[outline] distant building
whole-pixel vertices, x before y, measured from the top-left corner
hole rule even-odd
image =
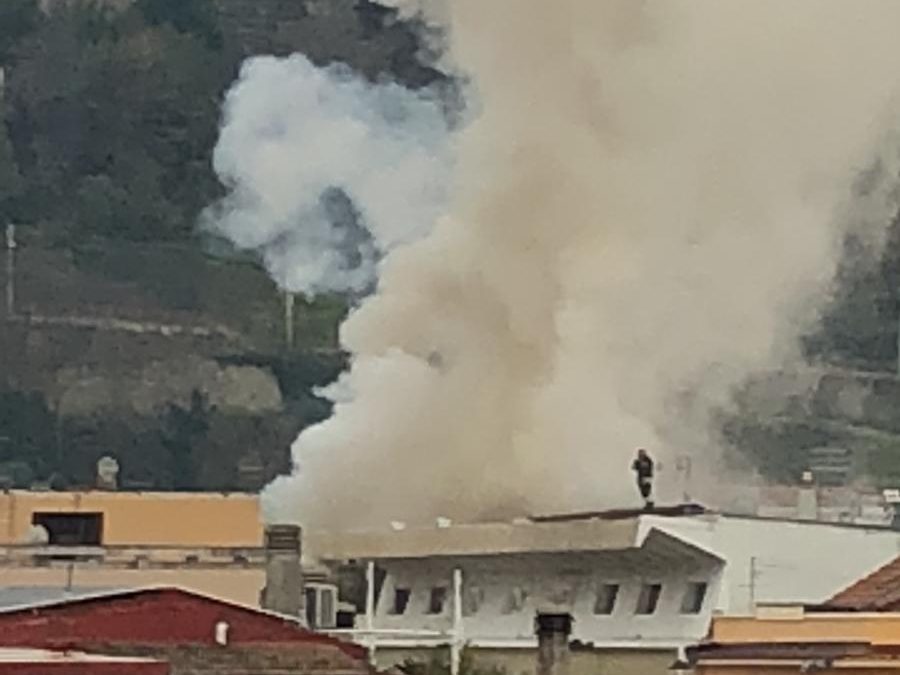
[[[308,536],[308,547],[335,569],[355,560],[369,571],[367,601],[355,601],[359,612],[354,630],[346,634],[373,649],[380,666],[392,665],[438,647],[459,650],[466,644],[480,663],[502,665],[517,673],[534,673],[534,615],[539,612],[567,613],[575,617],[572,632],[580,662],[624,674],[665,674],[681,650],[705,637],[714,613],[751,613],[755,604],[778,602],[821,603],[856,578],[892,558],[900,546],[900,532],[882,527],[726,515],[681,508],[651,514],[627,511],[532,519],[509,523],[455,525],[444,522],[432,528],[386,528],[378,532]]]
[[[143,657],[167,664],[174,675],[193,673],[228,673],[232,675],[262,675],[292,673],[315,675],[368,675],[372,672],[364,649],[307,630],[290,618],[176,588],[158,588],[114,592],[12,608],[0,609],[0,630],[4,647],[52,650],[64,648],[112,657]],[[85,668],[79,673],[110,672]],[[133,672],[123,667],[115,673]],[[0,650],[0,674],[2,670],[2,654]],[[48,669],[33,672],[56,672]]]
[[[234,548],[262,546],[263,527],[258,496],[238,494],[163,492],[108,492],[104,491],[62,492],[12,491],[0,493],[0,546],[27,543],[31,528],[37,525],[46,528],[49,534],[49,544],[65,546],[136,546]]]
[[[60,600],[98,592],[122,591],[150,586],[174,586],[249,606],[258,606],[266,600],[271,608],[297,616],[312,628],[335,628],[341,608],[335,587],[327,577],[326,570],[314,566],[300,567],[301,556],[299,531],[285,539],[266,536],[257,495],[200,493],[44,492],[11,491],[0,494],[0,608],[14,604],[17,598],[26,600]],[[275,575],[277,589],[263,597],[272,571]]]

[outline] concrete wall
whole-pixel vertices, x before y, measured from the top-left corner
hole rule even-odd
[[[668,518],[646,516],[641,518],[641,528],[648,530],[655,527],[692,542],[727,560],[722,580],[722,591],[718,594],[717,609],[727,613],[752,613],[752,602],[778,602],[819,603],[895,558],[900,550],[900,532],[888,529],[807,522],[792,522],[712,515],[700,517]]]
[[[471,559],[396,561],[381,563],[387,574],[376,608],[375,626],[382,629],[450,630],[452,621],[452,570],[458,566],[463,572],[463,625],[466,639],[487,642],[531,641],[534,637],[534,616],[537,611],[564,611],[575,615],[573,639],[594,643],[643,641],[647,643],[681,644],[701,638],[707,632],[721,565],[669,557],[663,566],[632,551],[615,553],[499,556]],[[692,615],[680,613],[682,600],[690,582],[705,582],[709,584],[706,600],[700,614]],[[661,583],[662,591],[656,611],[651,615],[636,615],[635,610],[640,590],[645,583]],[[612,615],[594,614],[594,604],[598,588],[604,584],[620,584],[620,589]],[[442,613],[428,614],[429,595],[434,587],[446,587],[448,596]],[[404,615],[391,614],[396,588],[410,589],[411,597]],[[521,598],[521,606],[511,610],[510,603],[514,595]]]
[[[260,547],[263,542],[263,528],[258,497],[254,495],[239,495],[167,493],[125,493],[103,492],[67,493],[14,491],[0,494],[0,545],[12,545],[26,542],[34,512],[103,512],[103,545],[115,546]]]
[[[671,675],[669,668],[677,657],[676,651],[658,650],[579,650],[573,652],[570,660],[569,675]],[[467,651],[476,667],[487,669],[499,668],[507,675],[535,675],[537,668],[537,649],[482,649],[474,648]],[[433,652],[428,650],[396,649],[381,649],[376,652],[377,666],[384,668],[400,664],[407,660],[426,663],[431,660]]]

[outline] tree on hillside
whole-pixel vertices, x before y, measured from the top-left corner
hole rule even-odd
[[[190,239],[198,212],[218,196],[220,188],[209,164],[217,133],[220,99],[232,76],[232,67],[195,35],[179,32],[166,22],[151,26],[133,12],[117,13],[91,6],[76,5],[56,11],[19,48],[20,61],[9,80],[11,120],[19,155],[28,158],[21,168],[29,188],[26,200],[32,221],[58,224],[54,233],[64,240],[79,241],[90,235],[142,241]]]
[[[147,23],[152,26],[169,25],[179,32],[191,34],[203,40],[208,48],[219,49],[223,43],[223,36],[219,22],[217,8],[212,0],[137,0],[135,8],[144,18]]]
[[[168,453],[169,462],[169,474],[171,478],[171,488],[178,490],[198,489],[198,462],[193,449],[206,434],[209,428],[209,407],[206,399],[200,391],[193,391],[189,408],[185,410],[175,405],[170,405],[163,421],[162,436],[162,445]]]
[[[35,29],[41,19],[41,13],[37,0],[3,0],[0,4],[0,65],[5,64],[11,60],[14,47],[25,35]]]
[[[14,203],[21,194],[22,190],[22,178],[17,164],[13,154],[13,149],[8,136],[6,125],[0,116],[0,227],[13,216]]]

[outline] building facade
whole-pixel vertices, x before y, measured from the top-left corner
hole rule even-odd
[[[887,528],[725,515],[694,509],[678,509],[663,513],[617,512],[473,525],[439,524],[429,528],[310,537],[308,546],[333,567],[354,560],[367,567],[367,602],[356,602],[359,611],[352,637],[375,651],[379,665],[389,665],[438,647],[460,650],[464,644],[486,664],[509,663],[518,672],[533,672],[533,621],[537,612],[565,612],[573,615],[574,658],[601,672],[615,657],[620,672],[664,673],[684,648],[705,636],[715,613],[746,613],[759,602],[819,603],[894,556],[900,546],[900,532]],[[643,659],[639,668],[622,665],[622,660]]]
[[[11,491],[0,494],[0,586],[7,588],[70,589],[122,589],[161,585],[182,587],[248,605],[256,605],[265,582],[264,530],[257,496],[188,493],[50,492]]]

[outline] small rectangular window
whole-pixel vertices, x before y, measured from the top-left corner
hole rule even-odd
[[[409,601],[411,592],[410,589],[402,588],[397,588],[394,592],[394,599],[390,614],[395,615],[403,615],[406,611]]]
[[[55,546],[101,546],[103,536],[103,513],[62,513],[34,512],[32,516],[32,524],[44,528],[47,532],[49,544]]]
[[[473,616],[478,612],[484,600],[484,591],[481,587],[469,586],[463,594],[462,603],[462,612],[464,616]]]
[[[431,589],[429,599],[428,614],[437,615],[443,613],[447,594],[447,589],[444,587],[435,587]]]
[[[635,613],[639,615],[650,615],[655,613],[658,603],[662,588],[661,584],[645,584],[642,588],[638,600]]]
[[[698,614],[701,612],[707,592],[707,584],[702,582],[689,583],[682,600],[681,609],[681,614]]]
[[[527,592],[521,587],[514,587],[509,591],[504,600],[502,609],[502,613],[507,615],[517,613],[523,610],[528,596]]]
[[[619,591],[619,584],[603,584],[597,590],[595,597],[593,612],[596,615],[611,615],[614,610]]]

